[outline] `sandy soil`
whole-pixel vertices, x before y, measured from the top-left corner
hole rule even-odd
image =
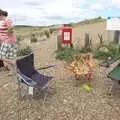
[[[56,64],[57,66],[56,68],[52,68],[45,70],[39,71],[41,72],[48,75],[52,75],[55,77],[54,84],[51,90],[52,94],[50,94],[47,98],[47,100],[43,106],[42,104],[43,100],[41,99],[42,95],[35,95],[34,98],[30,98],[26,95],[27,97],[22,101],[18,100],[18,87],[17,83],[16,76],[7,76],[5,75],[9,72],[7,71],[0,71],[0,120],[119,120],[120,112],[120,87],[118,84],[114,84],[114,82],[107,78],[106,75],[115,65],[111,66],[111,69],[101,68],[94,74],[92,82],[91,83],[93,87],[93,91],[91,92],[86,92],[82,87],[85,82],[75,81],[74,76],[71,75],[67,69],[67,65],[62,61],[56,60],[55,57],[55,53],[54,53],[57,48],[56,40],[56,36],[52,36],[51,38],[45,41],[41,41],[32,45],[35,55],[35,64],[36,68],[37,68],[50,64]],[[113,85],[112,91],[110,95],[109,93],[109,88]]]

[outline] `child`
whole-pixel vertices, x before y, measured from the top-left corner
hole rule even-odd
[[[15,57],[17,57],[17,50],[16,37],[13,30],[12,22],[11,20],[7,18],[8,14],[6,11],[2,11],[2,13],[0,21],[0,38],[1,42],[0,53],[0,60],[1,58],[4,62],[4,66],[8,67],[8,69],[9,69],[11,73],[8,75],[12,75],[13,69],[13,65],[15,65]]]
[[[3,62],[4,61],[0,60],[0,68],[4,66]],[[0,19],[2,19],[2,10],[0,8]],[[1,39],[0,41],[0,48],[1,46]]]

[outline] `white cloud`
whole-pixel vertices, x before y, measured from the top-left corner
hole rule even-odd
[[[104,6],[101,4],[93,4],[90,6],[90,10],[95,10],[93,11],[102,10],[104,9]]]
[[[57,23],[66,23],[83,20],[87,18],[92,18],[97,16],[101,16],[101,14],[98,14],[102,12],[103,14],[107,11],[111,11],[116,8],[114,7],[120,8],[120,0],[110,0],[109,2],[105,0],[94,0],[90,1],[86,0],[16,0],[5,0],[0,2],[0,8],[4,9],[8,11],[10,16],[13,18],[15,24],[20,24],[39,25],[45,25]]]
[[[120,8],[120,0],[112,0],[112,4],[116,7]]]

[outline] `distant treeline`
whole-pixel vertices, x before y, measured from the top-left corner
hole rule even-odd
[[[45,26],[34,26],[22,25],[15,25],[16,28],[18,28],[28,27],[37,28],[35,27],[40,28],[45,28]]]

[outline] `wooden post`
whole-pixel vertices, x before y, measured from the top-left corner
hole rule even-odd
[[[57,50],[61,49],[62,48],[61,35],[58,35],[57,38]]]
[[[3,67],[4,65],[2,60],[0,60],[0,67]]]
[[[98,33],[98,37],[100,41],[100,47],[104,46],[103,45],[103,35]]]
[[[87,32],[85,35],[85,46],[83,47],[88,48],[90,43],[89,34]]]
[[[118,37],[119,31],[115,31],[114,38],[114,40],[117,44],[118,42]]]

